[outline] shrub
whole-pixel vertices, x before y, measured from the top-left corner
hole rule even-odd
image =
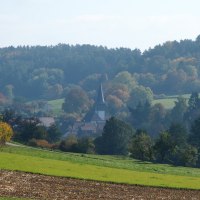
[[[13,131],[10,125],[4,122],[0,122],[0,146],[5,145],[6,142],[10,141],[10,140],[13,135]]]
[[[33,137],[30,141],[29,139],[28,145],[36,147],[47,148],[51,149],[53,146],[53,145],[48,143],[48,141],[42,139],[38,139],[38,140],[34,138]]]

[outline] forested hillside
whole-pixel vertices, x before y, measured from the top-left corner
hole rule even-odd
[[[86,91],[90,91],[94,90],[98,81],[101,74],[107,74],[110,81],[116,77],[119,72],[129,72],[136,85],[141,85],[145,87],[150,87],[154,94],[177,94],[190,93],[193,91],[200,91],[200,36],[198,36],[195,41],[187,40],[167,42],[162,45],[155,46],[155,48],[147,50],[142,53],[137,49],[133,50],[124,48],[110,49],[101,46],[81,45],[72,46],[64,44],[60,44],[56,46],[36,46],[32,47],[28,46],[0,48],[0,91],[4,96],[24,97],[28,99],[38,99],[42,98],[51,99],[63,96],[69,88],[69,84],[74,84],[80,86]],[[124,76],[123,79],[131,77]]]
[[[63,44],[55,46],[43,47],[39,46],[33,47],[10,47],[0,49],[0,98],[1,120],[13,127],[14,133],[13,140],[34,146],[61,149],[59,150],[86,153],[113,154],[126,155],[130,154],[134,158],[187,166],[200,166],[200,137],[199,133],[200,121],[200,36],[194,41],[188,40],[169,42],[157,46],[142,53],[137,49],[133,50],[124,48],[112,49],[87,45],[81,45],[71,46]],[[103,87],[100,94],[105,97],[105,106],[106,120],[104,128],[91,134],[91,131],[85,132],[79,126],[76,134],[73,128],[75,123],[85,123],[95,108],[95,102],[100,82]],[[153,99],[166,97],[174,99],[174,106],[170,109],[166,108],[159,102],[153,103]],[[41,124],[41,117],[51,117],[56,119],[55,124],[48,126]],[[55,113],[51,107],[54,103],[60,108]],[[63,140],[59,139],[62,133],[68,136]],[[180,96],[188,92],[188,95]]]

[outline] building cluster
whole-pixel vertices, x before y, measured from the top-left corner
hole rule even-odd
[[[106,122],[107,117],[106,112],[106,106],[102,84],[100,84],[97,94],[96,100],[92,109],[87,113],[85,117],[82,121],[78,121],[76,122],[68,129],[67,134],[74,134],[80,136],[93,136],[97,135],[101,133]]]

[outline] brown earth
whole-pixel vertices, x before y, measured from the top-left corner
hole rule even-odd
[[[77,199],[80,200],[96,200],[100,199],[109,200],[161,200],[200,200],[200,190],[186,190],[170,189],[151,187],[146,187],[130,185],[120,184],[114,184],[94,181],[90,181],[59,177],[49,176],[27,173],[11,171],[0,170],[0,196],[20,197],[36,199],[47,200],[62,200],[66,199],[73,200]]]

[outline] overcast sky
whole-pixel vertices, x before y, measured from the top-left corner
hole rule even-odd
[[[90,44],[106,46],[110,48],[121,47],[127,47],[132,49],[137,48],[144,50],[166,41],[186,39],[190,39],[194,40],[200,33],[200,0],[0,0],[0,47],[23,45],[54,45],[59,43],[76,44]]]

